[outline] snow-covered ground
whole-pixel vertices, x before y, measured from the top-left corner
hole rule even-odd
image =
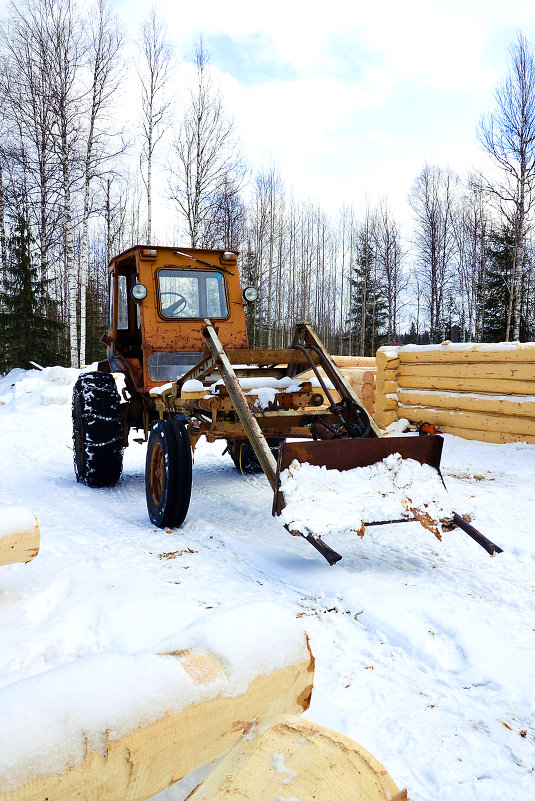
[[[44,373],[17,371],[0,380],[0,506],[26,505],[37,515],[41,528],[41,551],[33,563],[0,567],[0,687],[84,656],[106,652],[125,654],[148,648],[201,616],[245,602],[270,600],[292,611],[306,626],[316,658],[315,688],[307,718],[349,735],[379,759],[414,801],[533,801],[535,790],[535,446],[516,444],[497,446],[445,436],[443,471],[455,510],[472,515],[474,525],[505,550],[493,559],[459,529],[443,535],[442,543],[417,523],[370,528],[362,539],[349,531],[325,538],[345,558],[332,568],[302,539],[290,536],[271,514],[272,494],[263,475],[240,476],[220,444],[199,444],[195,460],[192,502],[185,526],[176,531],[154,529],[147,518],[144,494],[144,446],[134,443],[126,451],[123,478],[113,489],[91,489],[76,483],[72,468],[70,394],[76,372],[49,367]],[[158,796],[163,801],[182,800],[189,785],[186,781]]]

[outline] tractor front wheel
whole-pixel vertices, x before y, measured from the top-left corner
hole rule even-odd
[[[192,457],[188,433],[182,421],[172,420],[158,420],[150,431],[147,451],[145,475],[146,497],[148,513],[153,524],[161,528],[181,526],[186,517],[190,501],[192,478]]]

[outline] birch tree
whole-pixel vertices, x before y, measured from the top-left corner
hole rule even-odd
[[[490,194],[514,235],[514,252],[506,331],[506,339],[519,340],[522,303],[522,286],[527,234],[529,230],[535,197],[535,62],[532,46],[521,32],[510,50],[510,63],[507,75],[495,90],[495,110],[480,121],[479,140],[498,168],[500,177],[496,180],[481,179],[482,186]]]
[[[113,135],[109,128],[108,120],[111,115],[111,101],[115,97],[121,77],[121,68],[119,57],[122,39],[116,18],[111,13],[106,0],[98,0],[89,21],[88,65],[90,76],[90,87],[88,101],[87,126],[85,132],[85,148],[83,182],[84,186],[80,275],[80,347],[79,362],[82,366],[86,360],[86,333],[87,317],[86,313],[88,273],[88,245],[89,219],[91,211],[91,183],[105,167],[117,154],[110,146],[110,141]]]
[[[46,24],[46,10],[43,4],[32,0],[23,0],[18,3],[12,2],[2,30],[3,86],[3,112],[9,124],[2,142],[9,147],[12,194],[20,194],[29,200],[27,220],[31,221],[36,232],[35,238],[39,249],[41,278],[45,279],[52,248],[57,244],[58,202],[57,160],[52,129],[53,117],[49,69],[50,65],[50,46]],[[15,184],[20,180],[24,185],[24,191],[15,190]]]
[[[212,81],[208,57],[201,39],[195,47],[195,83],[189,94],[189,101],[177,136],[173,145],[170,168],[171,174],[169,185],[171,197],[176,204],[180,216],[186,225],[191,247],[203,246],[211,240],[214,223],[216,224],[219,199],[225,190],[238,194],[242,187],[245,171],[232,119],[225,113],[222,98]]]
[[[387,202],[383,200],[378,207],[374,232],[375,248],[379,277],[387,308],[386,331],[387,343],[392,344],[399,334],[399,314],[402,302],[401,295],[406,286],[407,282],[402,270],[402,261],[403,253],[400,230],[389,209]]]
[[[485,322],[487,268],[490,226],[489,211],[486,207],[481,192],[472,185],[465,191],[460,200],[455,224],[456,256],[458,267],[457,276],[460,308],[459,323],[462,342],[468,335],[468,340],[479,341],[483,334]]]
[[[446,307],[453,274],[454,234],[454,218],[458,180],[449,169],[426,165],[417,178],[409,196],[409,203],[414,212],[416,221],[415,242],[419,267],[423,278],[422,285],[426,298],[431,341],[439,341],[444,338],[446,327]]]
[[[53,115],[52,133],[60,168],[63,205],[65,246],[70,363],[74,368],[79,366],[77,315],[78,274],[74,251],[74,231],[73,184],[80,175],[80,163],[79,140],[82,123],[81,116],[85,91],[80,82],[80,66],[86,55],[86,42],[82,20],[72,0],[43,0],[44,41],[43,46],[47,55],[50,90],[50,99]]]
[[[167,30],[165,24],[157,15],[153,6],[142,28],[142,62],[137,69],[141,85],[142,106],[141,110],[143,143],[140,164],[146,190],[147,208],[147,244],[152,244],[152,176],[154,152],[165,132],[170,116],[172,105],[166,91],[171,72],[172,51],[167,39]],[[145,164],[145,173],[142,169]]]

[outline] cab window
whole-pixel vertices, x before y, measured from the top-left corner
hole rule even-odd
[[[118,330],[123,330],[128,329],[129,325],[128,314],[128,299],[127,276],[122,274],[118,276],[118,320],[117,324]],[[111,273],[109,283],[109,327],[111,331],[113,324],[113,301],[114,295],[113,291],[114,285],[114,275]]]
[[[228,308],[226,296],[224,275],[218,271],[192,270],[173,268],[166,268],[158,271],[158,280],[160,311],[164,317],[173,318],[224,318],[228,316]]]

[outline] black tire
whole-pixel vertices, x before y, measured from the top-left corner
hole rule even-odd
[[[233,461],[235,466],[241,473],[246,474],[257,473],[262,472],[262,468],[253,449],[248,441],[239,440],[233,441],[228,440],[227,443],[228,451]],[[277,461],[279,445],[284,439],[267,438],[267,442],[276,460]]]
[[[111,374],[99,371],[82,374],[74,385],[72,404],[74,469],[77,480],[90,487],[103,487],[115,485],[121,476],[123,463],[123,424],[119,396],[114,378]]]
[[[180,420],[158,420],[150,431],[147,451],[145,475],[146,498],[149,517],[153,524],[159,527],[180,527],[185,520],[190,502],[192,479],[192,456],[189,438],[186,428]]]

